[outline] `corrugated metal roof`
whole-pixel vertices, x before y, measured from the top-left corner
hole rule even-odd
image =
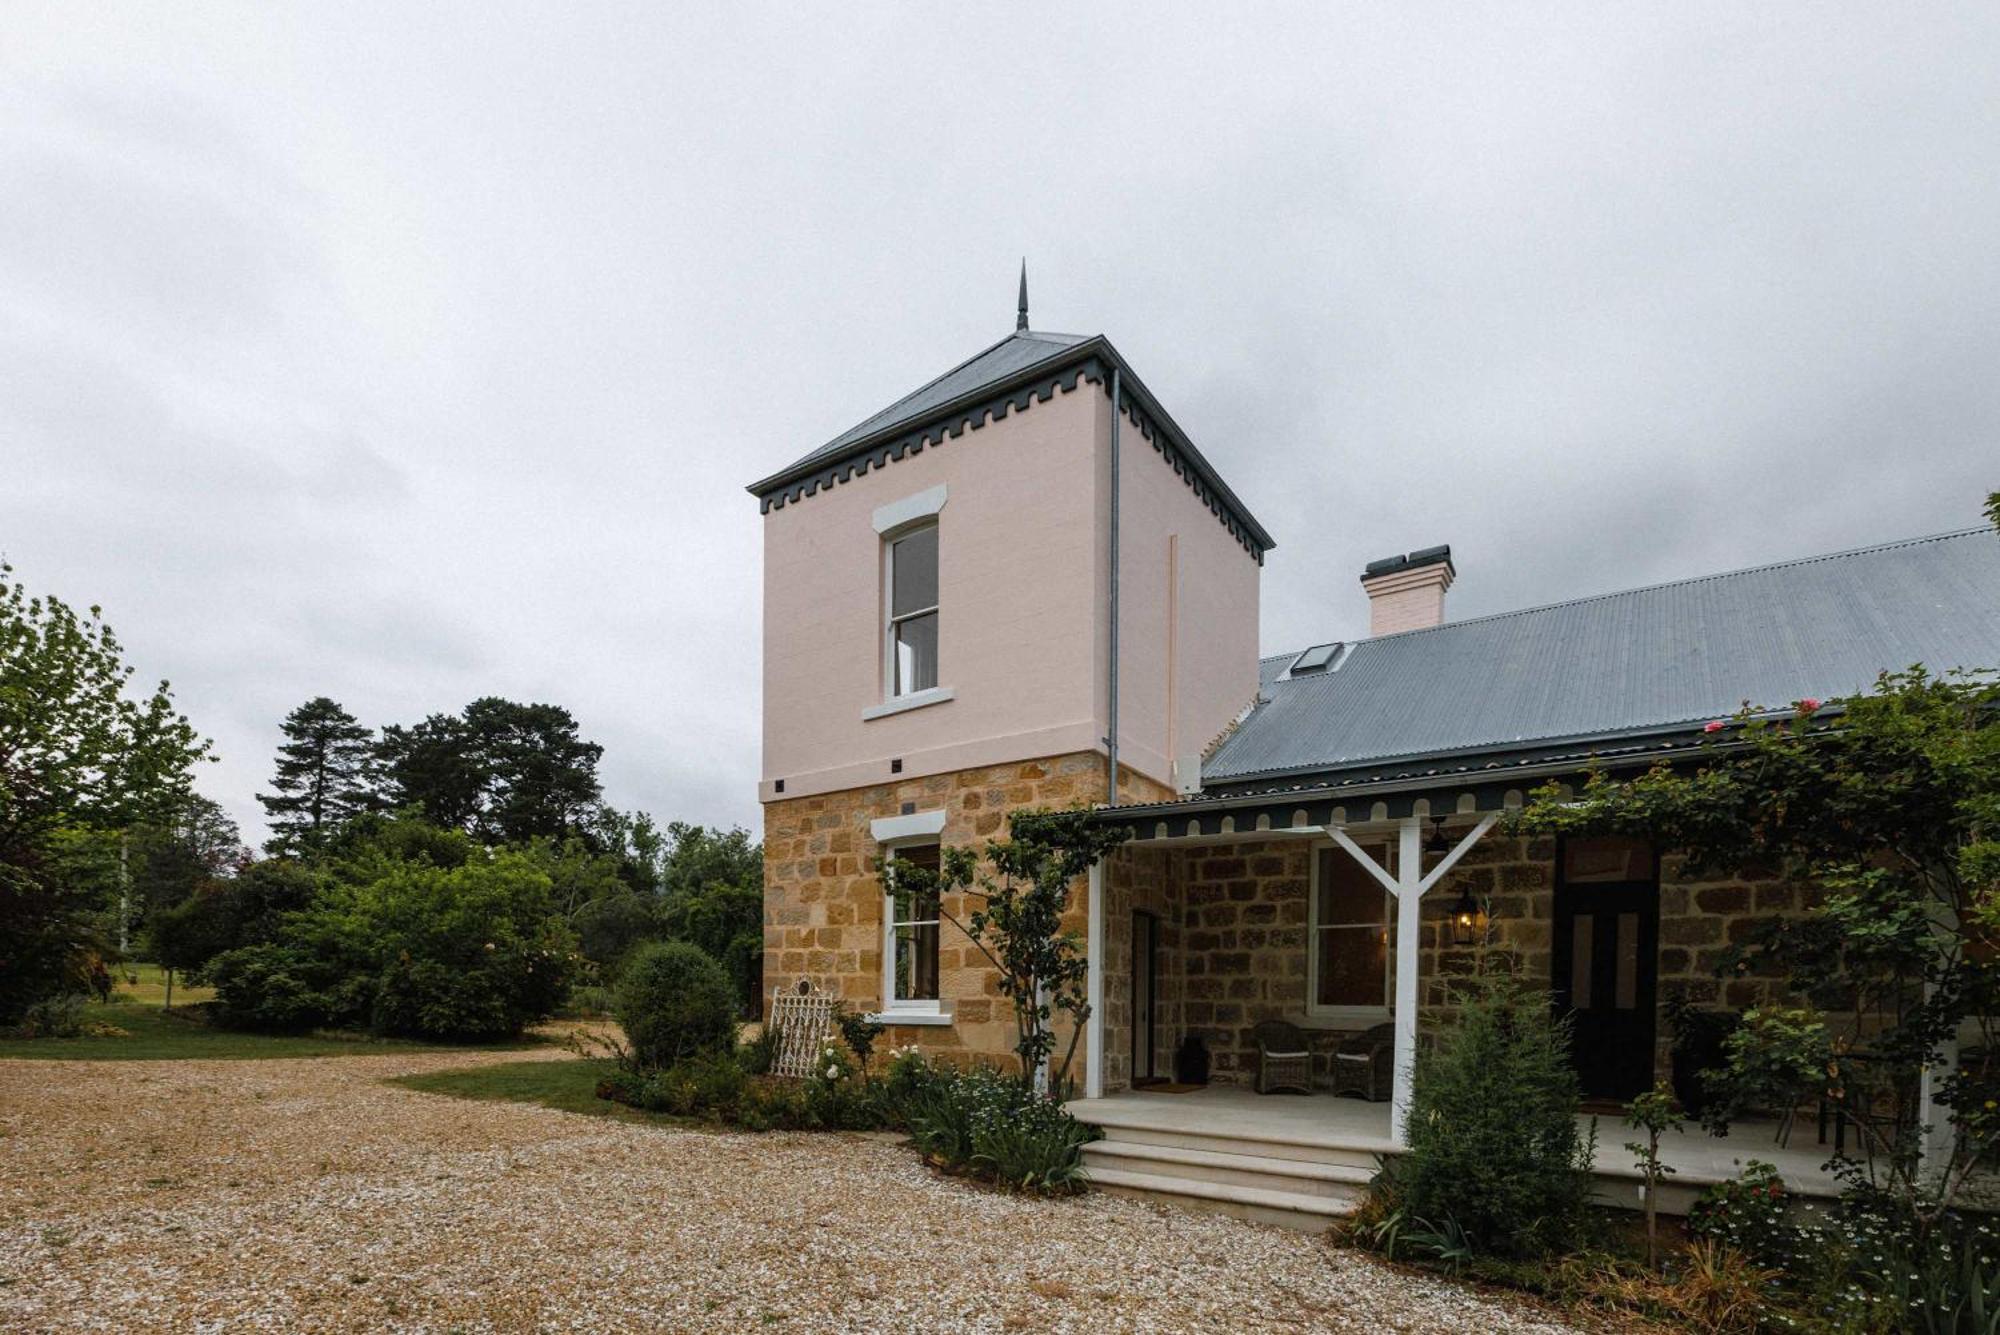
[[[779,477],[837,457],[859,442],[896,427],[916,423],[963,396],[1004,381],[1089,340],[1088,336],[1019,330],[863,420],[781,471]]]
[[[1293,653],[1260,661],[1261,702],[1203,767],[1204,784],[1247,782],[1416,757],[1599,738],[1726,717],[1746,701],[1779,708],[1807,696],[1825,699],[1865,691],[1880,672],[1920,662],[1932,669],[2000,667],[2000,533],[1980,528],[1566,602],[1360,641],[1333,672],[1284,680]]]

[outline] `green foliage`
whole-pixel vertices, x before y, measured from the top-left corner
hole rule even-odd
[[[998,991],[1012,1003],[1017,1027],[1016,1052],[1024,1085],[1047,1079],[1047,1092],[1058,1100],[1068,1094],[1070,1069],[1090,1013],[1086,988],[1088,968],[1083,942],[1062,924],[1075,884],[1094,864],[1122,844],[1129,833],[1092,824],[1086,810],[1053,812],[1023,810],[1010,814],[1011,839],[988,841],[978,853],[964,848],[945,848],[937,876],[906,862],[897,865],[898,884],[924,898],[959,892],[978,904],[959,927],[998,972]],[[1071,1036],[1059,1062],[1052,1061],[1058,1041],[1053,1022],[1058,1014],[1068,1016]]]
[[[278,1034],[296,1034],[331,1025],[353,1016],[343,1013],[352,1009],[329,990],[335,980],[329,970],[311,956],[295,948],[268,943],[227,950],[211,960],[207,973],[216,993],[215,1010],[217,1021],[229,1027]]]
[[[720,966],[698,947],[686,942],[655,942],[638,949],[625,965],[614,993],[614,1010],[630,1044],[633,1059],[641,1070],[663,1070],[705,1053],[729,1050],[735,1044],[737,1004],[730,981]]]
[[[518,1035],[527,1024],[551,1015],[564,998],[575,967],[574,940],[550,908],[548,879],[532,856],[504,850],[449,867],[360,856],[341,865],[359,880],[328,879],[302,908],[263,919],[269,935],[260,943],[226,951],[207,965],[224,1022],[282,1033],[327,1026],[450,1041],[491,1041]],[[298,872],[262,863],[258,879],[283,885]]]
[[[127,693],[134,670],[124,663],[120,644],[95,607],[82,616],[56,597],[31,597],[6,563],[0,563],[0,1025],[15,1023],[39,1000],[86,988],[91,963],[114,944],[102,885],[69,881],[54,866],[57,836],[63,831],[119,831],[143,823],[166,823],[187,800],[193,767],[210,749],[175,708],[166,682],[139,698]]]
[[[1712,1185],[1701,1193],[1687,1215],[1687,1227],[1693,1236],[1717,1240],[1764,1264],[1789,1265],[1795,1263],[1796,1231],[1790,1219],[1791,1199],[1774,1165],[1754,1159],[1747,1162],[1740,1176]]]
[[[2000,682],[1991,673],[1936,676],[1917,667],[1883,675],[1871,693],[1825,705],[1810,699],[1777,713],[1746,710],[1711,742],[1698,769],[1659,767],[1631,780],[1595,773],[1574,802],[1554,788],[1538,791],[1515,825],[1527,831],[1634,834],[1685,854],[1690,875],[1757,865],[1818,888],[1804,914],[1772,918],[1738,948],[1735,970],[1784,978],[1808,1005],[1793,1011],[1766,1011],[1730,1041],[1721,1115],[1773,1099],[1794,1075],[1793,1097],[1817,1096],[1841,1104],[1874,1172],[1913,1209],[1933,1213],[1951,1204],[1977,1169],[2000,1155],[2000,1126],[1984,1113],[2000,1089]],[[1937,1104],[1954,1129],[1949,1153],[1921,1159],[1917,1068],[1946,1064]],[[1948,1043],[1963,1033],[1968,1061],[1955,1073],[1944,1060]]]
[[[312,904],[320,889],[322,877],[296,863],[280,860],[251,863],[232,878],[205,881],[181,904],[153,913],[145,932],[153,958],[164,967],[192,974],[224,951],[277,942],[289,918]]]
[[[887,1082],[915,1142],[928,1157],[948,1170],[984,1177],[1010,1189],[1045,1195],[1073,1194],[1087,1185],[1081,1149],[1099,1133],[1070,1116],[1060,1105],[1031,1093],[1020,1081],[982,1066],[963,1071],[947,1066],[932,1066],[912,1050],[893,1057]]]
[[[1662,1135],[1680,1128],[1680,1111],[1671,1087],[1662,1081],[1649,1091],[1636,1097],[1629,1106],[1626,1119],[1627,1127],[1645,1132],[1646,1140],[1626,1143],[1626,1149],[1637,1156],[1635,1166],[1641,1174],[1644,1193],[1648,1265],[1656,1265],[1658,1261],[1657,1230],[1657,1194],[1666,1177],[1677,1171],[1662,1161],[1659,1151]]]
[[[755,1037],[741,1047],[741,1058],[746,1071],[754,1075],[763,1075],[769,1073],[776,1061],[780,1051],[782,1032],[780,1027],[767,1022],[758,1031]]]
[[[886,1027],[882,1024],[869,1020],[866,1015],[852,1011],[843,1004],[836,1009],[836,1023],[843,1040],[858,1061],[862,1072],[867,1072],[875,1044]]]
[[[748,1014],[757,1011],[761,1004],[763,949],[763,864],[761,847],[742,829],[723,831],[673,821],[668,827],[649,872],[657,886],[659,928],[666,937],[693,942],[723,964],[733,981],[741,1008]]]
[[[1771,1270],[1770,1326],[1866,1332],[1909,1331],[1937,1335],[1995,1335],[2000,1325],[2000,1225],[1990,1216],[1950,1210],[1919,1212],[1898,1196],[1862,1185],[1849,1190],[1833,1209],[1793,1201],[1772,1165],[1752,1160],[1739,1178],[1712,1186],[1697,1201],[1687,1221],[1694,1237],[1727,1246]]]
[[[273,835],[266,847],[275,855],[310,858],[320,853],[337,830],[374,804],[374,734],[332,699],[320,695],[293,709],[280,726],[286,740],[279,748],[271,784],[274,793],[257,797],[267,814]]]
[[[487,844],[520,843],[539,837],[558,841],[583,831],[594,817],[601,789],[596,773],[603,747],[581,739],[575,719],[562,707],[485,697],[469,704],[459,716],[436,714],[411,727],[384,727],[379,751],[388,802],[399,808],[419,807],[431,822],[465,830]]]
[[[1552,1019],[1547,997],[1504,973],[1482,973],[1454,983],[1455,1016],[1441,1027],[1435,1048],[1419,1055],[1413,1080],[1408,1153],[1398,1164],[1393,1187],[1409,1217],[1439,1226],[1449,1219],[1485,1255],[1530,1255],[1570,1246],[1582,1227],[1589,1189],[1592,1141],[1580,1131],[1576,1118],[1580,1098],[1564,1025]]]

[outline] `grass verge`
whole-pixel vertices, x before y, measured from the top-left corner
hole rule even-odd
[[[0,1059],[57,1060],[239,1060],[374,1055],[416,1051],[466,1050],[457,1046],[327,1033],[287,1036],[246,1033],[211,1027],[192,1014],[183,1015],[178,1004],[172,1013],[142,1002],[115,1000],[108,1004],[90,1003],[83,1012],[86,1025],[110,1026],[123,1033],[98,1033],[69,1038],[0,1039]],[[511,1051],[538,1044],[533,1039],[478,1050]]]
[[[596,1096],[597,1083],[614,1069],[614,1062],[600,1058],[568,1061],[507,1062],[455,1070],[395,1077],[386,1082],[421,1092],[475,1100],[523,1102],[574,1113],[657,1124],[688,1125],[681,1119],[645,1112]]]

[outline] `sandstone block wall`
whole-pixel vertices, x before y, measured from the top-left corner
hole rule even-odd
[[[1186,1033],[1198,1033],[1210,1044],[1216,1080],[1248,1082],[1255,1072],[1254,1024],[1273,1018],[1314,1026],[1306,1017],[1308,888],[1314,845],[1303,840],[1276,840],[1206,848],[1130,848],[1118,855],[1107,879],[1106,1088],[1116,1090],[1130,1082],[1130,908],[1157,906],[1163,923],[1156,1043],[1169,1054]],[[1490,948],[1508,952],[1527,976],[1546,986],[1551,972],[1556,846],[1554,841],[1492,835],[1477,845],[1423,901],[1419,944],[1420,996],[1426,1020],[1449,1014],[1449,977],[1472,969],[1477,951],[1455,945],[1449,919],[1463,889],[1491,906]],[[1700,1005],[1733,1008],[1795,1002],[1776,979],[1745,974],[1717,977],[1728,945],[1745,940],[1759,921],[1802,907],[1800,888],[1754,873],[1696,881],[1685,874],[1678,858],[1667,857],[1661,868],[1658,1000],[1661,1007],[1678,991]],[[1672,1038],[1663,1012],[1656,1021],[1656,1068],[1665,1076]],[[1319,1040],[1322,1073],[1336,1036]]]
[[[873,1011],[883,1003],[883,891],[875,864],[881,852],[871,834],[872,821],[913,811],[942,810],[947,814],[940,842],[945,847],[974,845],[1005,834],[1007,812],[1024,807],[1067,808],[1103,801],[1106,758],[1099,753],[1075,753],[766,803],[764,807],[765,909],[765,994],[806,980],[845,999],[857,1011]],[[996,974],[976,947],[948,921],[940,928],[940,995],[952,1005],[952,1024],[892,1026],[882,1046],[915,1043],[944,1055],[1003,1058],[1012,1052],[1016,1034],[1011,1003],[998,992]],[[1121,801],[1163,800],[1170,795],[1163,787],[1121,766]],[[1081,881],[1073,892],[1069,926],[1081,936],[1086,926],[1087,894]],[[967,895],[946,896],[943,912],[962,923],[975,906]]]

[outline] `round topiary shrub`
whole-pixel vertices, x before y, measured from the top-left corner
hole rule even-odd
[[[614,993],[614,1014],[623,1028],[633,1056],[643,1069],[664,1069],[701,1054],[731,1049],[736,1033],[736,1001],[733,983],[724,968],[699,948],[687,942],[657,942],[642,946],[627,960]]]

